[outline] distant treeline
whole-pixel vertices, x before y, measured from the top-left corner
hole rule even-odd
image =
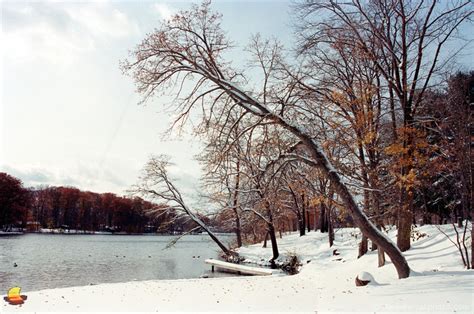
[[[159,211],[162,205],[152,203],[138,197],[128,197],[120,196],[110,193],[98,193],[83,191],[73,187],[51,187],[25,188],[20,180],[6,173],[0,173],[0,229],[8,230],[13,227],[21,227],[33,232],[41,228],[70,229],[88,231],[104,231],[133,233],[154,232],[162,232],[167,233],[180,232],[191,227],[181,218],[169,211],[152,217],[146,213]]]

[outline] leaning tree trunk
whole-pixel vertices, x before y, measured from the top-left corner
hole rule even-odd
[[[210,80],[223,90],[242,108],[256,115],[273,121],[300,139],[302,143],[307,149],[311,159],[304,158],[303,156],[298,156],[302,161],[320,170],[322,174],[330,180],[335,191],[340,197],[346,209],[350,214],[356,225],[360,228],[362,232],[385,251],[392,261],[397,271],[399,278],[406,278],[410,275],[410,270],[405,258],[399,249],[394,245],[392,241],[378,231],[359,207],[355,201],[346,184],[342,182],[341,178],[327,157],[318,143],[308,134],[279,115],[274,113],[254,98],[233,84],[215,75],[206,69],[199,67],[198,70],[204,77]]]
[[[329,162],[322,153],[317,151],[316,146],[313,153],[315,159],[326,167],[321,168],[326,170],[327,175],[331,180],[333,186],[337,193],[341,198],[349,211],[356,224],[366,236],[374,242],[385,251],[396,268],[399,278],[407,278],[410,274],[410,269],[405,258],[399,249],[395,246],[393,242],[377,230],[375,226],[369,221],[367,217],[357,205],[345,184],[343,184],[337,172],[333,170]]]
[[[207,227],[203,227],[204,229],[215,243],[217,244],[226,255],[232,255],[232,252],[216,237]]]
[[[341,178],[317,143],[308,135],[302,132],[299,128],[289,124],[279,116],[275,115],[271,118],[302,140],[315,162],[315,164],[312,160],[302,159],[307,163],[319,169],[325,176],[329,178],[335,191],[341,198],[346,208],[350,213],[355,223],[361,230],[364,234],[384,250],[390,258],[396,269],[399,278],[407,278],[410,274],[410,269],[405,258],[399,249],[395,246],[393,242],[377,230],[375,226],[371,223],[363,212],[356,203],[352,195],[349,191],[347,186],[342,182]]]
[[[206,232],[211,238],[221,249],[227,256],[230,256],[236,253],[231,252],[215,235],[203,221],[193,213],[189,207],[181,200],[180,204],[188,216]]]
[[[227,256],[233,255],[231,251],[222,243],[206,225],[199,220],[197,221],[194,219],[193,219],[198,225],[206,231],[211,238],[221,249]]]
[[[338,173],[330,168],[329,165],[327,167],[327,173],[337,193],[341,198],[349,211],[356,224],[366,236],[374,242],[385,251],[396,268],[399,278],[407,278],[410,274],[410,269],[405,258],[399,249],[395,246],[393,242],[377,230],[375,226],[370,222],[366,216],[357,205],[354,199],[348,190],[347,186],[342,183]],[[326,164],[330,163],[325,160]]]

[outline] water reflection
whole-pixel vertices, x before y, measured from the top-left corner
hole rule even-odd
[[[21,236],[0,238],[0,291],[5,291],[13,285],[20,285],[24,291],[29,291],[50,288],[85,285],[101,283],[124,282],[134,280],[169,279],[196,278],[208,272],[209,266],[204,265],[204,259],[218,256],[218,248],[204,235],[186,236],[170,249],[164,249],[173,238],[169,236],[121,236],[99,235],[54,235],[29,234]],[[232,236],[223,236],[224,240],[231,242]],[[13,267],[15,262],[19,267]]]

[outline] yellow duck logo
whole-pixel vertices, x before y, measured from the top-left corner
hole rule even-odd
[[[9,290],[6,297],[4,297],[4,300],[10,304],[12,305],[16,305],[23,304],[27,297],[26,295],[20,295],[21,288],[19,287],[14,287],[10,289]]]

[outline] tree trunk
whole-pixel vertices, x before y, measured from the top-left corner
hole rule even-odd
[[[366,216],[357,205],[353,197],[350,193],[347,187],[341,180],[340,176],[333,168],[331,164],[320,148],[309,136],[305,136],[299,132],[294,131],[295,134],[299,133],[299,138],[303,140],[310,152],[313,158],[318,162],[317,166],[331,181],[332,186],[337,194],[340,196],[346,208],[350,213],[356,225],[360,228],[363,233],[385,251],[389,256],[397,271],[399,278],[405,278],[409,277],[410,269],[406,260],[400,250],[396,247],[392,241],[378,231],[374,225],[370,222]]]
[[[226,255],[232,255],[230,250],[213,234],[205,225],[204,228],[201,224],[201,226],[208,234],[211,238],[221,249]]]
[[[364,179],[364,188],[365,188],[363,192],[364,196],[364,212],[369,215],[373,213],[373,208],[371,208],[371,202],[369,190],[368,175],[366,170],[366,166],[364,161],[365,159],[361,145],[360,145],[359,149],[363,166],[362,167],[362,175]],[[359,258],[366,254],[368,250],[368,239],[363,233],[362,238],[359,247],[358,258]]]
[[[292,196],[295,208],[295,212],[297,216],[298,224],[298,228],[300,235],[301,236],[305,235],[305,219],[304,208],[304,204],[303,204],[301,209],[298,203],[298,199],[297,196],[295,192],[291,187],[292,186],[288,186],[290,192]],[[304,194],[302,194],[303,200],[304,202]]]
[[[464,123],[465,127],[464,137],[465,145],[466,149],[463,150],[466,151],[467,155],[465,159],[466,160],[464,168],[465,178],[466,193],[465,197],[466,201],[464,203],[465,209],[468,215],[469,213],[469,209],[470,207],[471,229],[471,269],[474,269],[474,228],[472,225],[474,222],[474,163],[472,159],[474,155],[472,150],[474,146],[472,140],[472,133],[474,133],[474,125],[471,123]],[[469,89],[468,98],[469,102],[467,105],[467,111],[465,115],[469,121],[474,121],[474,80],[471,79],[469,83]],[[468,219],[467,214],[465,219]],[[468,222],[466,220],[466,225]]]
[[[370,187],[372,188],[371,195],[371,202],[373,207],[373,211],[376,216],[375,220],[377,229],[382,231],[383,221],[383,211],[380,205],[380,200],[381,196],[379,190],[379,185],[377,175],[377,169],[376,162],[371,162],[370,167],[369,177]],[[378,250],[377,244],[372,241],[371,251]],[[380,249],[379,252],[380,255]],[[382,252],[383,255],[383,249]]]
[[[359,207],[353,197],[345,183],[342,182],[341,178],[320,146],[313,138],[298,127],[288,122],[281,116],[272,112],[266,107],[245,92],[233,85],[210,74],[205,73],[205,76],[219,86],[238,102],[241,104],[241,107],[247,110],[251,108],[255,114],[273,121],[299,138],[307,149],[312,159],[301,158],[302,161],[320,170],[324,176],[330,180],[331,184],[335,191],[340,197],[346,209],[351,215],[356,225],[360,228],[363,233],[379,246],[383,248],[390,258],[396,268],[399,278],[406,278],[410,275],[410,270],[405,258],[398,248],[394,245],[392,241],[378,231]]]
[[[317,231],[318,230],[317,217],[317,208],[318,207],[314,206],[314,214],[313,225],[314,231]]]
[[[300,236],[306,235],[305,234],[305,228],[304,226],[302,217],[300,212],[298,208],[297,209],[297,214],[298,224],[298,228]]]
[[[236,226],[235,230],[237,242],[237,247],[241,247],[242,245],[241,227],[240,224],[240,218],[236,209],[234,209],[235,214],[236,216],[235,218]]]
[[[320,218],[319,220],[320,228],[319,228],[321,233],[324,233],[328,231],[327,224],[326,205],[322,201],[320,208]]]
[[[307,200],[305,208],[306,216],[307,230],[308,234],[311,230],[310,218],[309,209],[309,205]]]
[[[474,268],[474,241],[472,239],[474,239],[474,229],[471,224],[471,267],[473,270]],[[473,217],[472,220],[473,222],[474,220],[474,216],[470,216]],[[470,215],[473,215],[474,213],[473,214]]]
[[[307,232],[310,232],[311,230],[311,226],[309,216],[310,218],[309,213],[310,212],[306,211],[306,216],[307,216],[306,220],[307,224]]]
[[[197,224],[202,228],[221,249],[226,255],[231,255],[233,254],[217,237],[201,219],[193,213],[189,207],[181,199],[179,204],[183,207],[182,208],[187,215]]]
[[[398,218],[397,227],[398,231],[397,238],[397,247],[403,252],[409,249],[411,244],[411,229],[413,218],[414,194],[413,187],[402,181],[400,192],[400,204],[398,212]],[[402,160],[408,165],[401,167],[401,176],[403,177],[409,175],[414,166],[409,163],[414,162],[414,150],[415,140],[411,130],[413,122],[413,119],[411,115],[411,110],[406,103],[402,103],[402,108],[404,108],[404,127],[406,134],[404,135],[403,142],[404,153],[402,155]]]
[[[471,269],[474,269],[474,226],[472,225],[474,222],[474,203],[471,198],[471,206],[473,206],[471,210]],[[471,191],[471,195],[474,194],[474,192]],[[466,226],[468,222],[469,221],[466,221]]]
[[[262,247],[265,248],[267,247],[267,241],[269,236],[269,232],[267,230],[265,237],[264,242]]]
[[[332,247],[334,242],[334,238],[335,238],[333,226],[331,219],[331,210],[332,209],[328,208],[327,213],[328,231],[329,246]]]
[[[258,242],[258,237],[256,233],[255,228],[252,228],[252,232],[253,242],[254,243]]]
[[[300,214],[301,219],[300,226],[299,225],[300,231],[300,236],[302,236],[306,234],[306,217],[304,207],[304,205],[301,209],[301,216]]]
[[[389,90],[390,108],[390,112],[392,128],[391,127],[392,131],[393,142],[395,142],[397,139],[397,124],[396,120],[395,103],[393,87],[390,83],[389,85]]]
[[[273,224],[268,224],[268,234],[269,232],[272,248],[272,250],[273,256],[271,260],[272,262],[276,260],[278,258],[279,254],[276,236],[275,234],[275,230]]]
[[[363,235],[360,243],[359,244],[358,258],[359,258],[366,254],[368,250],[368,238],[364,235]]]
[[[383,249],[380,247],[378,247],[378,267],[381,267],[385,265],[385,255]]]
[[[411,234],[411,230],[413,215],[410,207],[412,206],[413,202],[413,197],[406,194],[407,198],[404,205],[402,202],[398,215],[398,222],[397,227],[398,231],[397,238],[397,245],[400,251],[404,252],[410,248]]]
[[[236,164],[236,179],[234,192],[233,197],[233,209],[235,216],[236,227],[235,231],[237,239],[237,246],[240,247],[242,246],[241,227],[240,220],[240,216],[238,212],[238,202],[240,182],[240,159],[237,159]]]
[[[301,194],[301,211],[302,223],[301,225],[302,231],[300,231],[300,235],[305,235],[306,233],[306,222],[307,220],[305,204],[305,195],[303,191]]]
[[[385,254],[382,248],[377,246],[376,244],[372,242],[372,250],[373,250],[377,249],[378,257],[378,267],[381,267],[385,265]],[[378,230],[382,230],[382,228],[381,224],[378,224],[377,227]]]

